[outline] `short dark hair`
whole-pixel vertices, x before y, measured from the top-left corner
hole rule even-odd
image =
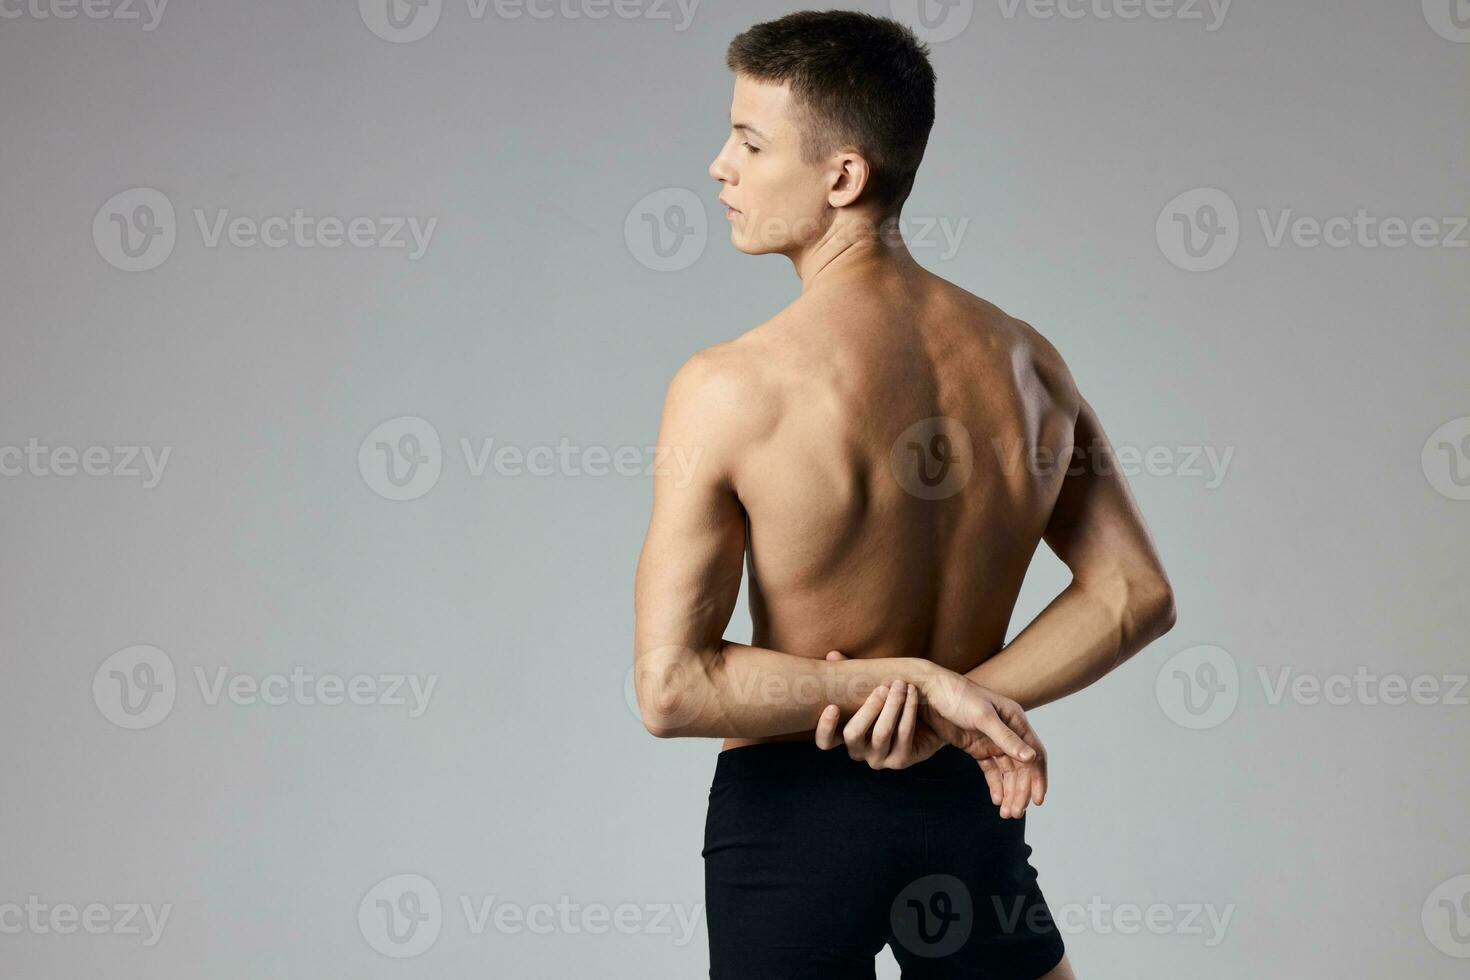
[[[935,76],[926,47],[909,28],[893,20],[854,11],[802,11],[751,27],[733,39],[726,55],[730,70],[759,81],[776,84],[787,83],[806,118],[803,149],[805,160],[813,163],[845,145],[852,145],[868,160],[871,170],[867,191],[888,211],[897,209],[907,197],[924,152],[935,115]]]

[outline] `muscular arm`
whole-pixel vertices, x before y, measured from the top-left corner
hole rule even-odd
[[[1015,700],[1027,711],[1089,686],[1171,628],[1175,620],[1173,593],[1146,527],[1102,427],[1090,406],[1082,401],[1073,440],[1081,455],[1064,482],[1043,539],[1072,572],[1072,583],[1006,647],[965,675],[971,680]]]
[[[939,674],[960,677],[918,657],[828,662],[820,654],[802,656],[730,642],[722,638],[738,595],[747,529],[735,482],[740,452],[758,442],[775,417],[768,399],[753,397],[728,355],[716,349],[696,356],[674,378],[666,400],[659,438],[660,456],[682,460],[682,465],[655,466],[653,512],[638,567],[635,594],[635,686],[644,724],[654,736],[758,737],[814,730],[824,706],[837,703],[845,717],[857,711],[874,688],[894,677],[912,682],[923,692]]]

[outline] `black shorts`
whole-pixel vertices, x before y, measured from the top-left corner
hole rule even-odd
[[[706,913],[712,980],[855,980],[875,977],[874,957],[888,943],[905,979],[952,977],[1033,980],[1057,966],[1065,948],[1039,887],[1024,835],[1024,818],[1002,820],[977,762],[948,744],[926,761],[902,770],[877,770],[850,758],[842,746],[826,751],[805,740],[752,744],[719,752],[710,792],[704,839]]]

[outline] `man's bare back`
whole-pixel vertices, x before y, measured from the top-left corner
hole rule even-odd
[[[678,478],[655,467],[652,512],[635,583],[634,680],[644,725],[658,737],[721,737],[726,747],[809,737],[828,745],[833,719],[850,719],[843,733],[849,752],[876,767],[906,768],[949,743],[988,767],[1000,753],[1025,767],[1000,806],[1007,817],[1044,798],[1045,753],[1022,713],[1092,684],[1173,625],[1173,592],[1099,421],[1050,345],[1027,325],[919,267],[895,231],[933,114],[933,71],[912,33],[879,17],[805,13],[758,26],[732,43],[728,62],[736,72],[728,138],[710,166],[739,251],[786,256],[803,284],[800,298],[761,328],[691,356],[671,380],[660,424],[659,446],[696,464]],[[1041,540],[1069,568],[1073,581],[1001,650],[1027,565]],[[747,563],[754,636],[749,644],[724,637]],[[920,725],[893,747],[884,738],[888,707],[917,702]],[[893,692],[875,723],[868,707]]]
[[[933,126],[935,77],[925,46],[903,24],[864,13],[803,11],[748,29],[731,42],[725,63],[735,74],[727,138],[709,167],[739,252],[787,257],[803,286],[800,298],[759,329],[690,357],[668,385],[658,446],[697,461],[686,475],[654,470],[652,511],[634,585],[634,684],[644,725],[657,738],[721,737],[704,847],[712,977],[868,976],[886,936],[905,973],[928,974],[942,954],[949,974],[1072,978],[1064,946],[1048,917],[1019,827],[1005,826],[1046,799],[1046,752],[1025,713],[1093,683],[1173,625],[1173,592],[1099,421],[1050,345],[1027,325],[918,267],[895,229]],[[950,871],[959,894],[1015,897],[1025,928],[986,919],[951,954],[916,948],[891,887],[923,866]],[[1069,585],[1007,644],[1008,623],[1030,560],[1042,540],[1073,574]],[[754,635],[750,644],[725,637],[746,564]],[[915,814],[953,824],[914,835]]]
[[[1036,463],[1069,456],[1079,400],[1059,355],[1038,333],[994,306],[912,264],[880,269],[857,267],[818,283],[768,323],[708,353],[739,378],[754,431],[738,463],[736,481],[749,524],[749,596],[754,645],[821,659],[834,646],[858,657],[919,657],[964,674],[1000,649],[1027,566],[1039,544],[1065,469]],[[722,747],[813,737],[805,731],[762,738],[727,738]]]

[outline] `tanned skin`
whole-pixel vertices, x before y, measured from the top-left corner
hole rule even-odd
[[[670,470],[654,476],[654,504],[636,583],[635,671],[644,724],[657,736],[723,737],[722,750],[763,741],[813,739],[885,769],[912,765],[950,741],[980,762],[1003,817],[1018,817],[1044,799],[1046,755],[1024,713],[1092,684],[1174,624],[1173,591],[1103,430],[1055,349],[1030,326],[920,267],[883,221],[893,215],[862,196],[870,171],[860,152],[848,146],[815,163],[803,158],[800,115],[788,87],[736,76],[729,138],[712,165],[736,247],[750,254],[786,254],[801,280],[801,295],[764,325],[696,354],[676,373],[666,398],[658,445],[698,460],[691,475]],[[1072,583],[1007,646],[1004,640],[1027,567],[1043,540],[1072,572]],[[902,464],[910,450],[969,472],[946,496],[932,493]],[[724,640],[745,565],[748,570],[752,644]],[[1074,976],[1066,958],[1046,978]]]

